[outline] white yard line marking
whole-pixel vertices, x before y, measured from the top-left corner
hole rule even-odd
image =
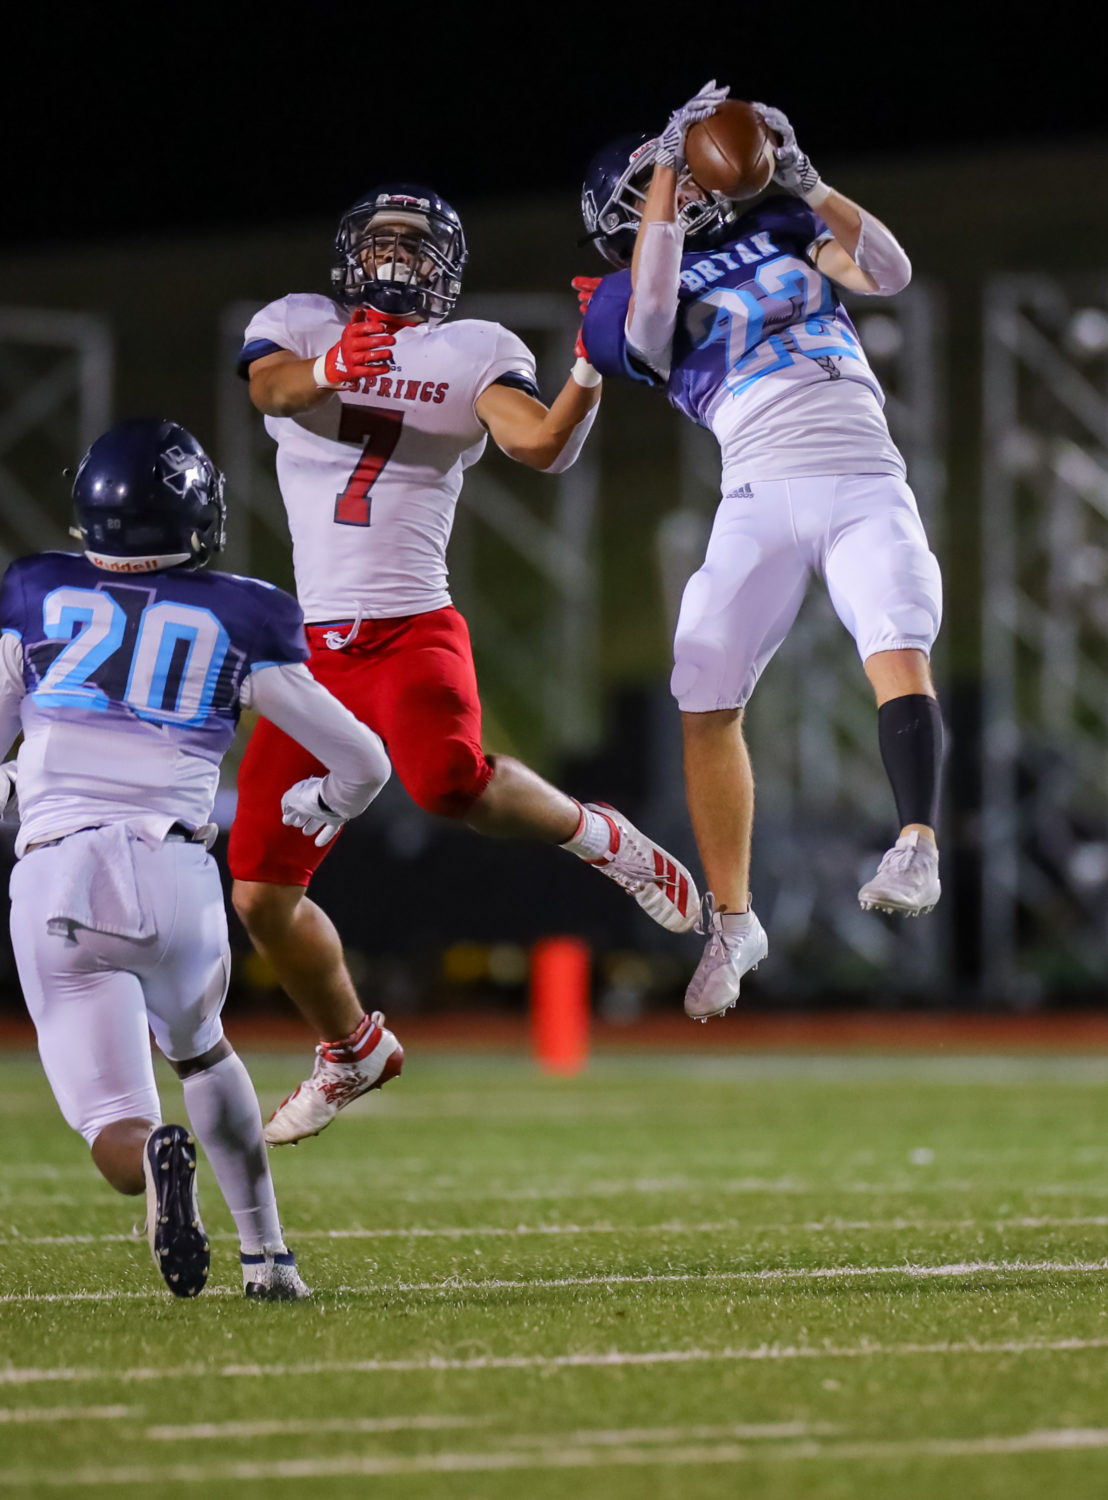
[[[292,1459],[147,1466],[84,1468],[70,1471],[0,1470],[0,1487],[163,1486],[175,1483],[214,1483],[449,1473],[657,1466],[732,1465],[754,1460],[760,1463],[881,1459],[906,1457],[966,1457],[1108,1448],[1108,1429],[1073,1428],[961,1439],[947,1438],[851,1442],[803,1440],[778,1447],[727,1442],[710,1445],[563,1447],[558,1438],[534,1452],[463,1452],[404,1457],[345,1454]]]
[[[489,1425],[495,1419],[485,1415],[414,1415],[407,1416],[372,1418],[295,1419],[284,1420],[211,1422],[186,1425],[151,1425],[142,1430],[144,1438],[156,1441],[182,1441],[248,1439],[344,1432],[369,1434],[411,1431],[431,1431]]]
[[[126,1419],[134,1414],[135,1408],[123,1405],[110,1406],[60,1407],[0,1408],[0,1425],[21,1425],[39,1423],[57,1423],[76,1420],[89,1421],[105,1421]]]
[[[352,1240],[506,1238],[510,1239],[621,1234],[690,1235],[725,1233],[757,1234],[885,1232],[943,1232],[984,1228],[997,1230],[1032,1229],[1108,1228],[1108,1214],[1070,1217],[1038,1216],[942,1219],[896,1217],[887,1219],[832,1219],[786,1222],[760,1223],[746,1219],[691,1223],[672,1221],[650,1224],[614,1223],[495,1226],[488,1225],[375,1228],[356,1226],[339,1229],[307,1229],[294,1232],[295,1242]],[[125,1243],[146,1246],[143,1234],[116,1232],[84,1235],[0,1236],[0,1247],[31,1247]],[[238,1240],[234,1230],[213,1231],[209,1239],[230,1242]]]
[[[838,1424],[789,1422],[751,1424],[737,1423],[606,1430],[581,1429],[562,1433],[507,1435],[501,1439],[505,1447],[524,1448],[643,1445],[706,1440],[736,1439],[741,1440],[779,1440],[833,1435],[843,1430]]]
[[[831,1176],[819,1182],[790,1178],[747,1177],[721,1181],[674,1178],[591,1182],[571,1182],[493,1187],[482,1181],[449,1188],[413,1190],[383,1182],[378,1186],[393,1202],[407,1204],[537,1202],[703,1194],[707,1196],[824,1196],[933,1198],[938,1195],[979,1194],[984,1186],[994,1189],[1006,1180],[971,1177],[926,1180],[918,1174],[883,1181],[838,1181]],[[1025,1180],[1006,1182],[1010,1193],[1086,1199],[1108,1197],[1108,1183],[1093,1179],[1084,1182],[1038,1183]],[[6,1206],[9,1218],[17,1208],[75,1207],[78,1200],[72,1195],[5,1190],[0,1182],[0,1199]],[[14,1242],[18,1237],[10,1234],[4,1242]],[[317,1184],[327,1181],[324,1173]]]
[[[937,1265],[901,1264],[881,1266],[845,1266],[675,1273],[620,1274],[545,1278],[452,1278],[431,1282],[386,1282],[363,1286],[340,1286],[332,1289],[337,1296],[391,1293],[418,1293],[449,1294],[458,1291],[533,1290],[596,1286],[695,1284],[707,1282],[744,1283],[851,1279],[904,1276],[914,1279],[954,1278],[984,1274],[1094,1274],[1108,1271],[1108,1260],[1084,1261],[998,1261],[980,1260]],[[129,1291],[111,1290],[58,1293],[7,1293],[0,1295],[0,1304],[63,1303],[163,1299],[168,1293],[155,1289]],[[231,1288],[212,1288],[204,1295],[234,1295]]]
[[[555,1355],[479,1356],[455,1359],[434,1355],[411,1359],[303,1362],[294,1364],[207,1365],[198,1363],[174,1367],[94,1368],[61,1367],[52,1369],[20,1368],[0,1369],[0,1385],[25,1385],[47,1383],[145,1383],[171,1379],[309,1378],[328,1375],[457,1373],[466,1374],[505,1371],[640,1367],[705,1363],[776,1362],[803,1359],[863,1359],[881,1357],[923,1357],[1012,1355],[1085,1352],[1108,1349],[1107,1336],[1093,1339],[1076,1338],[883,1344],[869,1341],[852,1346],[764,1345],[737,1348],[586,1352]]]
[[[379,1433],[488,1426],[496,1420],[490,1416],[436,1416],[426,1415],[369,1419],[339,1418],[322,1420],[258,1421],[253,1422],[233,1421],[174,1426],[149,1426],[142,1431],[145,1438],[158,1441],[181,1441],[247,1439],[340,1432]],[[677,1441],[722,1439],[765,1440],[832,1435],[843,1430],[834,1424],[780,1423],[703,1425],[613,1430],[580,1430],[564,1433],[506,1435],[498,1440],[510,1448],[545,1446],[556,1444],[614,1446],[625,1444],[671,1443]]]

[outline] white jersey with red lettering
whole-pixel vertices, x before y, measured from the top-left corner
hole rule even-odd
[[[446,549],[465,470],[482,456],[488,433],[475,412],[475,401],[489,385],[503,378],[536,392],[535,358],[519,338],[493,321],[464,320],[404,326],[397,331],[390,374],[361,381],[359,389],[340,392],[310,411],[291,417],[266,416],[264,425],[277,444],[277,476],[289,519],[297,594],[307,622],[406,616],[449,605]],[[238,364],[244,375],[252,361],[281,349],[306,358],[323,354],[338,341],[350,315],[326,295],[292,293],[262,308],[249,323]]]

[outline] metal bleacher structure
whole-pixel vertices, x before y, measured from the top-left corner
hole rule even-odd
[[[1037,1004],[1059,983],[1103,984],[1108,968],[1108,285],[1055,277],[992,277],[985,294],[981,515],[983,790],[979,817],[966,819],[980,864],[980,965],[955,987],[1001,1003]],[[879,762],[872,697],[849,638],[820,587],[813,587],[790,638],[768,670],[747,713],[758,785],[754,889],[774,947],[758,990],[801,997],[819,991],[941,995],[953,981],[954,930],[962,915],[948,900],[925,922],[902,923],[859,912],[855,892],[889,842],[894,813]],[[557,479],[482,464],[468,473],[451,554],[452,582],[478,643],[491,728],[509,748],[518,726],[548,745],[553,759],[594,749],[602,731],[602,688],[597,641],[601,589],[595,517],[617,458],[593,442],[570,472]],[[7,556],[66,542],[60,471],[112,418],[112,329],[103,319],[0,308],[0,547]],[[935,549],[942,557],[947,523],[947,393],[943,301],[936,288],[915,284],[893,302],[853,306],[861,337],[888,395],[888,413]],[[253,304],[227,307],[221,329],[217,443],[237,508],[225,566],[289,582],[287,530],[273,472],[273,448],[230,365]],[[676,504],[658,525],[657,552],[662,599],[672,622],[684,580],[699,563],[718,492],[718,449],[710,435],[672,416]],[[514,295],[468,299],[465,314],[505,322],[536,348],[544,389],[557,389],[577,322],[560,298]],[[649,818],[663,835],[684,824],[677,715],[660,681]]]
[[[983,794],[981,815],[983,987],[1029,1006],[1060,987],[1102,994],[1108,975],[1108,277],[1093,279],[1028,275],[996,277],[987,288],[984,319],[983,498]]]
[[[64,515],[67,486],[62,473],[110,421],[112,406],[113,338],[109,324],[101,318],[58,311],[0,307],[0,556],[4,563],[25,552],[65,545]]]

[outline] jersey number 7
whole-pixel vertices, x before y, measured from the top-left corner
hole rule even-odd
[[[339,525],[370,526],[370,491],[396,448],[404,418],[403,412],[344,404],[341,413],[338,436],[340,441],[349,442],[365,441],[362,454],[344,490],[336,498],[334,520]]]

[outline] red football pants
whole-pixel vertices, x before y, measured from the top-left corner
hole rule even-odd
[[[339,651],[326,647],[325,636],[345,627],[307,627],[311,655],[307,665],[314,676],[358,718],[383,738],[395,772],[415,802],[427,811],[459,818],[486,789],[494,770],[481,749],[481,712],[468,629],[462,616],[452,606],[418,615],[362,622],[355,640]],[[239,772],[237,811],[230,835],[228,861],[235,880],[306,885],[335,842],[319,848],[300,831],[281,822],[281,796],[294,782],[327,770],[310,753],[268,721],[260,719],[248,743]]]

